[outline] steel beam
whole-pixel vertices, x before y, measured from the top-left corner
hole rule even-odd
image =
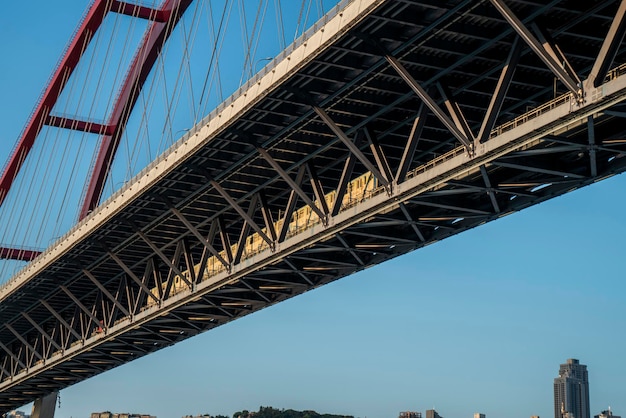
[[[551,36],[535,22],[531,22],[530,27],[535,33],[539,42],[543,45],[544,50],[555,60],[553,61],[560,63],[565,71],[578,86],[582,85],[581,81],[570,62]]]
[[[116,13],[162,23],[166,22],[169,18],[169,14],[164,10],[155,9],[137,4],[135,4],[117,0],[112,0],[111,10]]]
[[[227,268],[231,267],[230,265],[213,246],[208,240],[204,238],[200,232],[191,223],[182,213],[181,211],[173,207],[170,207],[170,211],[180,220],[199,241]]]
[[[450,205],[421,199],[421,197],[417,197],[410,200],[411,203],[421,206],[426,206],[455,211],[459,212],[455,217],[467,216],[467,214],[476,215],[486,216],[492,213],[478,209],[463,207],[455,205]]]
[[[626,0],[622,0],[596,59],[586,81],[586,85],[597,87],[603,83],[606,76],[614,61],[616,55],[623,40],[626,30]]]
[[[143,291],[147,295],[153,298],[154,301],[158,303],[161,301],[154,296],[150,290],[145,284],[142,280],[140,280],[137,276],[116,254],[111,251],[105,249],[108,255],[136,284],[140,287],[139,292]]]
[[[267,197],[263,189],[259,193],[259,200],[261,208],[262,215],[264,220],[266,230],[269,234],[269,236],[273,242],[276,242],[277,238],[276,232],[275,225],[267,199]]]
[[[485,184],[487,192],[493,206],[495,213],[501,213],[500,207],[498,203],[488,174],[486,169],[483,164],[480,168],[481,175]]]
[[[582,98],[582,86],[580,86],[571,77],[563,67],[561,63],[557,62],[546,50],[536,37],[532,33],[514,13],[510,9],[502,0],[490,0],[498,11],[524,41],[547,66],[554,75],[578,98]]]
[[[8,356],[5,356],[4,360],[4,364],[0,364],[0,380],[5,380],[5,377],[8,378],[12,377],[12,373],[5,368],[7,362],[9,358]]]
[[[44,359],[43,355],[38,352],[28,341],[9,324],[5,322],[4,327],[6,328],[24,345],[25,349],[30,350],[30,352],[40,360]],[[33,360],[27,360],[30,366]]]
[[[464,133],[466,138],[472,142],[476,141],[474,135],[458,103],[453,99],[452,94],[445,86],[438,82],[436,84],[438,90],[451,117],[458,130]]]
[[[25,363],[23,363],[19,357],[14,353],[5,345],[1,342],[0,343],[0,348],[2,348],[12,360],[14,363],[14,367],[12,367],[11,374],[11,378],[15,375],[17,371],[16,367],[19,366],[24,369],[28,369],[28,368]]]
[[[470,154],[472,153],[473,145],[469,139],[462,131],[458,129],[454,122],[450,118],[439,106],[419,83],[415,80],[404,66],[400,62],[397,58],[391,55],[386,55],[385,58],[391,66],[409,86],[414,92],[442,123],[450,132],[454,137],[462,143]]]
[[[354,154],[349,154],[344,164],[337,188],[336,198],[331,212],[331,216],[336,216],[340,212],[344,197],[347,190],[348,185],[352,177],[353,172],[356,161]]]
[[[226,260],[227,260],[229,264],[233,262],[233,257],[230,239],[228,233],[223,217],[221,215],[213,222],[218,224],[217,226],[223,250],[226,256]],[[226,264],[225,267],[229,267]]]
[[[351,229],[345,229],[344,234],[354,235],[369,238],[380,239],[389,241],[395,243],[411,244],[412,245],[416,244],[416,241],[406,238],[396,237],[385,235],[375,233],[370,231],[366,232],[361,232]]]
[[[198,271],[199,273],[194,286],[201,282],[205,273],[202,273],[206,270],[209,258],[210,252],[206,246],[204,246],[201,256]],[[207,235],[207,242],[211,243],[215,240],[215,236],[217,233],[219,218],[213,221],[210,226],[209,231]],[[229,256],[228,262],[229,266],[232,262],[232,254],[231,252]],[[230,252],[230,244],[228,244],[229,252]]]
[[[20,312],[23,317],[46,339],[48,340],[50,344],[54,346],[58,351],[62,351],[64,349],[38,324],[25,312]]]
[[[393,178],[392,172],[387,159],[378,139],[367,127],[363,127],[363,132],[368,141],[370,148],[380,172],[381,172],[385,179],[388,183],[390,185]]]
[[[61,315],[44,300],[40,298],[40,303],[56,318],[60,325],[62,325],[67,332],[68,330],[68,334],[72,334],[78,340],[82,340],[82,337]]]
[[[257,224],[252,217],[256,204],[256,199],[252,198],[255,200],[255,205],[250,204],[252,211],[250,214],[243,210],[241,207],[228,193],[217,181],[211,180],[210,183],[213,188],[226,200],[230,207],[236,211],[252,229],[262,237],[269,245],[273,245],[274,243]]]
[[[162,261],[166,263],[166,264],[176,275],[183,276],[182,271],[176,266],[173,263],[150,239],[146,234],[133,225],[134,230],[137,235],[143,240]]]
[[[109,126],[91,121],[87,121],[61,116],[48,115],[45,125],[64,129],[73,130],[92,134],[101,135],[111,134],[113,128]]]
[[[400,203],[399,206],[404,216],[409,223],[411,227],[420,241],[422,242],[426,242],[426,240],[424,236],[420,230],[417,226],[415,221],[411,215],[406,207],[406,203]]]
[[[568,178],[581,179],[586,177],[578,174],[576,174],[562,171],[538,167],[534,167],[523,164],[510,163],[502,161],[495,161],[491,163],[498,166],[518,169],[524,171],[530,171],[538,173],[555,175],[561,177],[566,177]]]
[[[313,106],[314,111],[320,118],[331,130],[337,137],[359,160],[384,186],[388,186],[389,183],[382,173],[379,171],[348,136],[334,121],[327,113],[325,110],[318,106]]]
[[[341,235],[342,234],[338,233],[334,235],[343,246],[350,254],[361,266],[365,266],[365,262],[362,259],[356,252]]]
[[[14,260],[19,261],[31,261],[41,254],[41,251],[16,248],[0,247],[0,259]]]
[[[477,137],[477,142],[482,143],[488,140],[490,133],[494,127],[505,99],[521,54],[521,45],[518,38],[516,38],[510,51],[499,78],[489,104],[482,124]]]
[[[183,249],[183,256],[185,260],[185,265],[189,267],[188,272],[190,280],[190,288],[194,289],[195,284],[197,280],[195,268],[196,263],[194,262],[193,257],[189,243],[187,238],[182,238],[181,245]]]
[[[127,316],[130,316],[130,312],[120,303],[118,299],[114,297],[98,279],[96,279],[94,275],[86,269],[82,269],[83,274],[96,285],[97,288],[112,302]]]
[[[243,227],[240,232],[237,248],[233,261],[234,264],[239,264],[244,250],[246,247],[246,240],[250,234],[251,224],[247,222],[244,217]],[[256,194],[252,197],[247,213],[245,213],[247,218],[252,219],[252,217],[256,208],[258,198]],[[274,245],[271,242],[270,245]]]
[[[401,183],[404,181],[412,163],[417,146],[422,135],[426,120],[427,113],[425,104],[422,102],[412,126],[407,142],[404,148],[395,178],[396,183]]]
[[[320,181],[314,166],[312,162],[308,161],[305,165],[308,173],[310,181],[316,200],[319,204],[322,212],[324,213],[325,217],[327,217],[329,213],[328,205],[326,201],[325,195],[321,181]]]
[[[597,162],[597,155],[595,135],[595,124],[592,116],[587,117],[588,142],[588,149],[590,164],[590,173],[592,177],[596,177],[598,173]]]
[[[95,327],[101,327],[102,325],[103,318],[99,318],[94,314],[92,310],[90,310],[64,285],[60,285],[59,287],[74,303],[80,310],[90,318],[95,325]]]
[[[294,273],[303,279],[308,285],[313,286],[314,286],[314,282],[310,280],[308,276],[307,276],[299,269],[287,258],[286,257],[283,261],[286,265],[292,269],[292,273]]]
[[[285,214],[283,219],[283,223],[278,237],[278,241],[279,243],[284,241],[288,232],[290,221],[296,206],[298,193],[292,188],[285,210]],[[294,183],[299,187],[303,180],[305,171],[305,166],[300,166]]]
[[[274,158],[272,158],[266,150],[258,147],[257,150],[262,157],[266,160],[279,175],[289,186],[292,190],[296,192],[301,199],[314,211],[323,222],[326,222],[327,218],[326,214],[321,210],[317,206],[301,188],[297,181],[294,181],[289,175],[278,163]],[[303,170],[306,167],[302,166]]]

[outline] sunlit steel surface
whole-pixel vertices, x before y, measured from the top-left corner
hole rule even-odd
[[[246,85],[125,187],[34,261],[0,291],[0,411],[4,411],[244,315],[407,252],[625,170],[624,106],[626,79],[619,65],[626,57],[622,44],[624,7],[617,1],[452,1],[364,0],[350,2],[285,51],[274,64]]]

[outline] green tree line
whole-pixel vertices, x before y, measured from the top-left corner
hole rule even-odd
[[[271,407],[260,407],[258,412],[243,410],[244,411],[239,411],[233,414],[233,418],[354,418],[353,416],[347,415],[321,414],[311,410],[299,411],[291,409],[279,409]],[[228,418],[226,417],[215,417],[218,418]]]

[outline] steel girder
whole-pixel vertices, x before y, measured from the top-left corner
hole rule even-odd
[[[584,79],[598,60],[605,61],[601,49],[617,50],[614,60],[626,59],[622,46],[603,47],[609,38],[619,45],[613,18],[619,15],[616,1],[588,2],[582,10],[578,2],[554,1],[549,4],[511,1],[501,2],[458,2],[446,9],[436,1],[377,1],[354,25],[331,40],[322,50],[244,111],[195,152],[162,177],[29,281],[0,296],[0,410],[6,410],[313,288],[619,172],[626,169],[623,117],[626,83],[621,68],[601,76],[600,88],[594,88],[588,77],[581,92],[564,83],[566,93],[554,98],[554,78],[563,78],[546,57],[562,50],[579,78]]]

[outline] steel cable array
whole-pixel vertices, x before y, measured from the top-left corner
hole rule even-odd
[[[254,3],[237,0],[207,1],[197,0],[185,13],[177,26],[168,28],[173,33],[166,38],[143,89],[136,91],[138,99],[130,114],[123,115],[128,121],[121,135],[118,151],[109,161],[111,165],[100,200],[114,193],[252,76],[258,70],[285,47],[286,33],[292,32],[295,39],[303,33],[306,27],[335,5],[336,1],[304,0],[300,3],[263,0]],[[126,13],[108,12],[97,30],[80,45],[80,60],[73,72],[66,74],[65,84],[49,113],[48,119],[42,121],[32,151],[24,160],[24,166],[16,176],[10,191],[0,207],[0,248],[42,251],[67,231],[78,220],[81,203],[87,192],[87,183],[94,167],[98,149],[119,96],[121,87],[128,76],[142,40],[149,35],[151,22],[158,20],[159,10],[168,2],[159,0],[122,3],[115,0],[94,0],[88,7],[84,17],[101,2],[107,10],[116,10],[120,3],[129,6]],[[27,263],[19,260],[0,260],[0,283],[4,282]],[[101,127],[101,132],[79,127],[82,123]],[[316,17],[310,17],[314,8],[317,12]]]

